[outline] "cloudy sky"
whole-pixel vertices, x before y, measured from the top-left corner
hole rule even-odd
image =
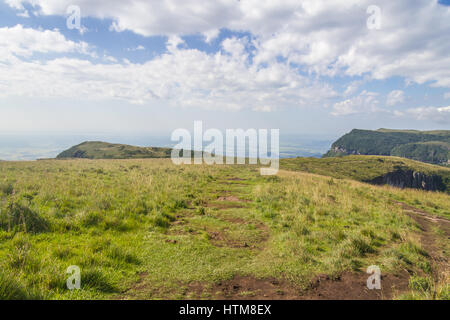
[[[305,133],[339,135],[355,128],[375,129],[380,128],[450,129],[450,1],[446,0],[339,0],[214,0],[0,0],[0,131],[111,132],[128,132],[165,133],[180,127],[191,128],[194,120],[203,120],[206,127],[229,128],[279,128],[282,133]],[[81,22],[78,30],[73,14],[73,6],[78,6],[81,12]]]

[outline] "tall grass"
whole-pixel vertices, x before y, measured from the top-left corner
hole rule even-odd
[[[213,281],[229,278],[235,274],[286,278],[304,286],[318,273],[336,275],[344,271],[357,271],[373,264],[381,265],[382,272],[397,272],[406,268],[414,272],[427,272],[429,258],[414,235],[419,230],[414,221],[402,213],[396,201],[414,202],[419,201],[427,208],[434,208],[441,213],[448,208],[448,196],[411,190],[398,190],[308,174],[291,173],[277,177],[260,177],[258,168],[253,166],[175,166],[168,160],[66,160],[68,161],[0,162],[0,299],[87,299],[110,298],[124,293],[144,276],[149,285],[142,298],[156,298],[178,296],[184,284],[193,281]],[[66,268],[72,265],[80,266],[82,290],[69,291],[66,287]],[[233,195],[246,200],[234,206],[226,206],[226,202],[215,203],[220,196]]]

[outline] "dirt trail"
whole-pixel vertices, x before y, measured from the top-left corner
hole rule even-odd
[[[405,271],[398,275],[386,275],[382,276],[382,290],[367,290],[366,285],[367,275],[363,273],[349,273],[345,274],[337,281],[330,280],[326,276],[324,282],[319,278],[311,290],[308,290],[302,299],[390,299],[397,294],[408,290],[409,279],[410,275]],[[432,261],[432,275],[435,281],[438,281],[443,272],[447,272],[450,270],[448,260],[443,250],[438,243],[439,239],[434,230],[437,227],[444,232],[446,239],[449,239],[450,233],[450,221],[444,218],[435,217],[424,211],[400,202],[396,204],[401,206],[404,213],[409,215],[419,226],[422,232],[420,234],[420,241],[425,251],[429,254]]]
[[[250,276],[236,275],[234,278],[213,283],[194,282],[187,284],[180,283],[181,287],[186,287],[186,299],[199,299],[207,297],[209,299],[244,300],[248,299],[257,300],[273,299],[278,300],[370,300],[391,299],[400,293],[408,291],[408,286],[410,274],[405,271],[396,275],[386,274],[381,276],[382,290],[369,290],[365,284],[369,275],[363,272],[356,273],[352,272],[345,272],[335,279],[331,279],[328,275],[319,275],[307,290],[302,289],[285,280],[272,278],[260,279]],[[447,240],[450,235],[450,221],[444,218],[434,217],[426,212],[399,202],[396,204],[402,206],[403,212],[416,221],[422,231],[420,235],[421,243],[425,251],[430,255],[432,262],[432,275],[437,281],[441,274],[449,271],[449,263],[444,251],[438,244],[439,238],[434,231],[437,226],[444,233]],[[260,244],[268,241],[270,234],[270,229],[261,222],[247,221],[239,217],[225,216],[219,213],[218,218],[233,224],[243,224],[254,223],[256,228],[260,233]],[[216,232],[210,234],[212,244],[237,248],[244,247],[254,247],[242,242],[229,240],[224,233]],[[127,293],[118,299],[133,298],[133,293],[149,290],[148,284],[144,281],[147,275],[143,274],[140,281]],[[229,194],[225,194],[217,199],[217,201],[237,204],[250,201],[241,199]],[[152,296],[160,298],[170,297],[172,293],[155,291]],[[219,205],[218,209],[229,209],[234,207],[229,205]],[[237,206],[233,208],[238,210],[241,208]]]
[[[396,203],[401,206],[405,213],[409,215],[419,226],[422,231],[421,235],[421,243],[424,249],[430,256],[433,263],[432,268],[432,275],[436,282],[443,272],[448,272],[450,269],[450,264],[443,248],[440,247],[438,243],[438,238],[434,229],[439,228],[444,234],[446,239],[450,239],[450,220],[433,216],[424,211],[400,202]]]
[[[251,203],[252,201],[240,198],[232,194],[234,190],[228,190],[222,193],[213,203],[207,203],[206,207],[218,209],[220,211],[215,213],[216,218],[225,221],[231,225],[237,225],[242,226],[249,225],[253,225],[258,232],[258,236],[254,239],[248,239],[248,242],[244,239],[231,239],[227,233],[228,228],[224,230],[217,230],[209,232],[210,241],[214,245],[220,247],[240,248],[263,249],[264,245],[268,240],[270,235],[269,228],[262,222],[254,219],[250,220],[246,220],[240,216],[227,215],[219,212],[223,210],[233,209],[237,210],[246,208],[245,204]],[[227,181],[241,181],[244,179],[236,178],[228,178]]]
[[[366,285],[366,280],[369,275],[362,273],[353,273],[349,272],[343,274],[336,279],[332,280],[329,276],[325,275],[318,276],[307,290],[302,289],[294,285],[287,280],[271,278],[259,279],[252,276],[245,276],[237,275],[233,279],[229,280],[220,281],[216,283],[205,283],[195,282],[188,285],[188,289],[191,299],[199,299],[205,296],[205,294],[213,299],[226,300],[368,300],[391,299],[395,293],[406,291],[409,276],[406,272],[399,275],[388,275],[382,276],[382,280],[383,286],[382,290],[369,290]]]
[[[400,293],[408,291],[408,287],[410,274],[405,271],[396,275],[388,274],[381,276],[382,290],[369,290],[366,285],[368,274],[362,272],[358,273],[347,272],[342,274],[335,280],[326,275],[318,276],[312,283],[310,288],[306,290],[301,290],[287,281],[274,279],[259,279],[252,277],[237,276],[231,280],[223,281],[215,284],[207,290],[211,293],[215,299],[254,299],[259,300],[270,299],[311,300],[370,300],[391,299]],[[404,212],[413,218],[421,228],[421,244],[430,256],[433,264],[433,276],[437,282],[441,273],[449,270],[449,264],[442,250],[437,243],[437,236],[434,232],[434,227],[439,227],[448,239],[450,232],[450,221],[444,218],[433,217],[426,212],[402,203],[397,203],[403,207]],[[199,298],[207,284],[195,283],[189,287]]]

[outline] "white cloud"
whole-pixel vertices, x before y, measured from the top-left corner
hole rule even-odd
[[[344,96],[350,96],[354,94],[355,94],[358,89],[364,82],[363,80],[359,81],[353,81],[349,84],[344,92]]]
[[[124,29],[120,26],[119,26],[117,22],[114,21],[110,26],[109,29],[109,31],[121,32],[125,30],[126,29]]]
[[[213,41],[219,36],[220,32],[218,29],[214,29],[207,31],[203,32],[203,34],[205,38],[205,42],[207,43],[211,43]]]
[[[22,12],[17,13],[17,16],[24,18],[29,18],[30,16],[28,11],[26,10],[25,10]]]
[[[179,46],[185,43],[185,41],[178,36],[170,36],[166,44],[167,44],[167,48],[169,52],[173,52],[177,50]]]
[[[8,61],[5,55],[0,55],[0,96],[21,97],[62,97],[68,99],[80,97],[88,97],[92,100],[101,100],[116,99],[138,104],[150,104],[158,100],[169,106],[196,107],[210,109],[226,109],[230,110],[249,109],[267,112],[278,106],[298,107],[321,106],[323,102],[337,95],[329,85],[308,79],[284,63],[273,63],[265,67],[258,66],[251,64],[244,49],[247,40],[234,38],[223,41],[222,46],[225,51],[210,54],[183,46],[184,41],[180,37],[172,36],[167,40],[167,52],[141,64],[131,62],[125,59],[119,64],[114,57],[104,56],[101,63],[75,58],[64,57],[66,53],[81,50],[84,46],[78,43],[68,41],[57,31],[31,30],[20,26],[11,28],[0,29],[0,47],[9,51],[14,59]],[[61,56],[43,61],[25,59],[20,57],[29,56],[34,52],[50,52],[61,53]],[[20,31],[20,36],[14,33]]]
[[[386,105],[389,106],[394,106],[405,101],[405,95],[403,91],[401,90],[392,90],[388,95],[386,101]]]
[[[24,3],[30,4],[42,15],[65,15],[67,5],[80,5],[83,16],[113,19],[110,30],[116,32],[127,30],[146,36],[159,35],[168,36],[166,53],[140,64],[104,55],[101,63],[67,57],[68,52],[95,55],[87,43],[67,40],[58,30],[36,30],[20,26],[0,28],[0,95],[59,97],[76,97],[81,95],[95,99],[118,99],[144,104],[163,99],[169,105],[235,110],[246,108],[257,111],[271,111],[283,106],[325,106],[338,96],[331,86],[319,79],[331,79],[322,76],[363,76],[365,80],[350,82],[343,95],[346,100],[333,104],[332,114],[336,116],[379,111],[377,93],[362,91],[358,96],[353,96],[367,79],[385,79],[395,76],[403,76],[406,82],[429,83],[433,86],[450,87],[450,9],[438,5],[435,1],[419,0],[406,4],[399,1],[378,0],[377,4],[383,9],[383,24],[381,30],[368,30],[366,8],[374,1],[368,0],[328,1],[310,0],[285,0],[282,4],[272,1],[251,0],[231,1],[164,0],[127,2],[116,0],[5,0],[11,7],[21,11],[25,10]],[[207,44],[217,39],[222,28],[250,33],[250,36],[227,38],[220,43],[221,51],[212,55],[188,47],[181,36],[187,34],[201,34]],[[434,119],[447,113],[437,108],[416,108],[406,113],[417,118],[422,114]],[[394,90],[387,96],[386,105],[393,106],[404,101],[404,91]],[[54,53],[60,55],[52,60],[28,61],[36,53]],[[142,50],[140,46],[128,50]]]
[[[9,5],[11,7],[18,10],[25,10],[25,9],[23,5],[26,1],[18,0],[5,0],[5,3]]]
[[[104,61],[112,63],[118,63],[118,60],[115,58],[114,57],[105,55],[103,58]]]
[[[258,112],[270,112],[274,111],[274,108],[272,106],[266,105],[259,105],[261,106],[256,106],[251,110]]]
[[[373,4],[373,0],[285,0],[281,3],[274,1],[248,0],[239,1],[161,0],[134,0],[132,3],[120,0],[6,0],[10,6],[21,10],[22,4],[27,3],[39,8],[41,15],[64,15],[68,5],[80,5],[84,16],[113,19],[112,30],[120,31],[129,30],[145,36],[158,35],[172,35],[203,34],[208,43],[217,37],[217,30],[225,28],[238,31],[249,31],[255,38],[254,43],[258,48],[254,63],[268,63],[280,56],[300,65],[308,72],[332,76],[338,74],[351,76],[368,74],[375,79],[385,79],[394,76],[404,77],[406,81],[413,81],[420,84],[429,83],[433,86],[450,87],[450,54],[450,9],[433,0],[417,0],[412,2],[385,0],[377,0],[375,4],[381,8],[383,25],[380,30],[369,30],[366,25],[368,17],[367,8]]]
[[[360,113],[369,112],[374,112],[379,110],[377,106],[380,103],[377,99],[378,94],[374,92],[368,92],[364,90],[357,96],[334,104],[331,114],[335,116],[342,116]]]
[[[422,107],[410,109],[406,110],[406,114],[411,116],[417,120],[430,120],[438,123],[445,124],[450,124],[450,106],[445,107]]]
[[[239,39],[235,37],[231,37],[233,38],[228,38],[223,41],[222,44],[222,48],[233,56],[236,57],[240,57],[245,59],[248,56],[246,52],[246,47],[248,43],[248,39],[246,38],[241,38]]]
[[[13,27],[6,27],[0,28],[0,59],[12,58],[13,55],[17,57],[29,57],[36,53],[61,53],[76,52],[84,54],[92,54],[92,53],[88,44],[84,42],[75,42],[67,39],[57,30],[37,30],[30,28],[25,28],[21,25],[17,25]]]
[[[134,51],[144,51],[145,49],[145,47],[141,45],[136,46],[138,47],[131,48],[127,48],[127,51],[131,52]]]

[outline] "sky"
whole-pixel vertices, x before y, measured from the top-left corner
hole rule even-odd
[[[203,120],[205,128],[257,128],[280,129],[281,134],[339,136],[354,128],[369,129],[385,128],[429,130],[450,128],[450,1],[446,0],[322,0],[213,0],[0,0],[0,132],[94,133],[104,132],[129,134],[133,132],[167,134],[178,128],[192,129],[195,120]],[[80,23],[78,28],[75,9],[80,9]]]

